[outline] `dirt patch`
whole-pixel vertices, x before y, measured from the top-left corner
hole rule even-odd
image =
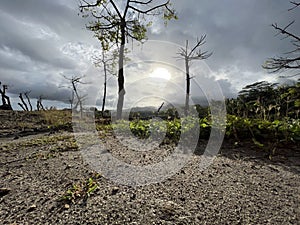
[[[187,165],[170,178],[162,182],[141,187],[130,187],[117,184],[102,176],[84,161],[81,153],[77,147],[73,134],[68,132],[50,133],[12,139],[0,140],[0,174],[1,178],[0,191],[0,224],[297,224],[300,220],[300,160],[299,147],[289,145],[289,149],[277,149],[277,153],[271,160],[266,152],[246,143],[241,146],[236,146],[228,141],[224,143],[220,153],[208,168],[201,171],[199,167],[201,155],[194,154]],[[109,152],[129,163],[144,165],[153,163],[170,153],[174,146],[160,146],[153,154],[141,152],[134,154],[119,143],[113,135],[106,134],[105,138]],[[96,182],[97,188],[88,194],[88,190],[92,188]]]

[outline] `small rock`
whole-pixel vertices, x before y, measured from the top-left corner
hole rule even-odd
[[[72,168],[72,167],[69,163],[67,166],[66,164],[65,170]]]
[[[7,195],[10,191],[10,189],[6,188],[0,188],[0,197]]]
[[[118,187],[113,187],[112,190],[111,195],[114,195],[118,193],[119,189]]]
[[[130,200],[135,200],[136,198],[136,194],[134,193],[130,196]]]
[[[69,209],[70,207],[70,205],[69,204],[65,204],[64,207],[65,209]]]
[[[186,200],[185,197],[179,197],[179,198],[181,201],[185,201]]]
[[[34,204],[30,206],[27,211],[30,212],[36,209],[38,207]]]

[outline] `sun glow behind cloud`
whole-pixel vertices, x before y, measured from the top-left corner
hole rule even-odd
[[[152,71],[154,72],[151,72],[149,76],[152,78],[162,78],[160,79],[170,80],[171,78],[171,74],[167,69],[162,67],[157,67],[159,68],[156,68]]]

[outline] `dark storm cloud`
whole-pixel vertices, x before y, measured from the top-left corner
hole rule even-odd
[[[87,64],[88,52],[84,52],[77,48],[73,53],[74,46],[82,46],[81,42],[86,42],[90,45],[95,43],[91,35],[84,28],[85,21],[78,16],[77,5],[76,1],[44,1],[29,0],[25,1],[2,1],[0,12],[0,79],[2,83],[6,83],[10,86],[9,92],[17,94],[31,89],[31,97],[37,97],[42,95],[46,98],[52,100],[61,100],[65,101],[70,90],[59,87],[68,85],[62,74],[81,74],[83,70],[82,65]],[[85,69],[90,65],[85,65]]]
[[[300,21],[300,15],[287,11],[291,5],[288,1],[268,0],[260,1],[262,0],[241,1],[231,0],[222,2],[218,1],[204,1],[190,0],[188,5],[185,1],[177,1],[176,0],[175,5],[182,9],[178,10],[180,19],[172,24],[170,35],[180,43],[184,43],[185,38],[195,42],[195,38],[203,34],[207,34],[207,44],[202,47],[215,53],[209,61],[213,61],[216,67],[222,66],[236,61],[251,68],[259,68],[265,58],[279,53],[278,49],[287,47],[290,44],[275,37],[275,32],[270,25],[276,21],[284,26],[294,19]],[[169,33],[169,28],[165,30]]]
[[[16,2],[11,0],[9,4],[5,0],[1,8],[3,12],[0,16],[1,21],[5,21],[0,24],[0,28],[2,32],[0,36],[1,46],[3,49],[3,46],[12,50],[17,51],[28,57],[33,61],[38,61],[42,63],[46,63],[56,67],[70,69],[77,65],[66,57],[63,56],[59,50],[61,40],[73,33],[75,38],[79,28],[80,30],[81,23],[76,24],[78,29],[74,30],[74,25],[71,18],[75,18],[71,10],[64,6],[55,5],[54,1],[20,1],[21,3],[16,8]],[[81,20],[78,19],[77,22]]]
[[[168,27],[164,27],[164,23],[157,18],[153,19],[153,26],[148,33],[149,39],[163,40],[183,45],[187,39],[193,44],[199,36],[206,34],[207,38],[203,50],[212,51],[213,55],[205,61],[212,71],[213,76],[212,80],[218,80],[224,94],[229,97],[235,94],[244,86],[255,81],[267,79],[276,81],[276,75],[270,75],[260,67],[268,57],[272,57],[291,50],[291,43],[287,40],[281,40],[279,36],[275,37],[276,32],[270,25],[276,22],[283,27],[293,20],[297,22],[291,27],[291,31],[299,33],[300,15],[299,10],[287,11],[291,6],[290,1],[270,0],[232,0],[224,1],[174,0],[174,6],[178,13],[179,20],[169,22]],[[99,45],[91,32],[85,30],[85,24],[89,21],[78,16],[78,0],[2,0],[0,11],[0,81],[10,84],[10,92],[17,94],[28,90],[32,90],[31,96],[37,97],[43,93],[46,98],[64,100],[69,97],[70,89],[58,87],[70,85],[61,75],[69,76],[82,75],[88,71],[92,83],[95,76],[100,76],[98,72],[91,72],[90,68],[93,64],[91,60],[93,55],[98,54]],[[116,81],[110,83],[111,96],[116,96]],[[167,50],[157,49],[159,55],[167,55]],[[102,87],[102,77],[94,89]],[[146,86],[143,93],[147,93]],[[131,79],[135,80],[134,73]],[[108,104],[112,103],[108,100]]]
[[[230,80],[238,89],[250,82],[254,82],[258,79],[263,79],[267,72],[263,70],[261,66],[267,58],[276,56],[291,49],[291,43],[287,40],[281,40],[280,36],[275,37],[276,32],[270,25],[276,22],[283,27],[293,20],[297,21],[295,25],[290,29],[297,34],[300,21],[300,14],[297,10],[289,12],[288,10],[291,6],[290,1],[268,0],[264,0],[238,1],[234,0],[224,1],[203,1],[193,0],[185,1],[175,0],[174,5],[178,12],[179,20],[170,22],[166,30],[161,23],[160,33],[156,27],[154,34],[150,35],[157,39],[165,33],[165,40],[172,40],[179,44],[184,45],[186,39],[190,41],[191,45],[195,42],[197,37],[207,34],[206,44],[202,48],[203,50],[212,51],[213,55],[206,61],[213,71],[217,73],[224,73],[225,70],[228,77],[223,77]]]

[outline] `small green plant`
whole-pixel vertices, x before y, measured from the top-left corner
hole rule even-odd
[[[77,184],[73,184],[72,187],[67,190],[63,195],[61,199],[62,200],[68,202],[66,203],[71,203],[75,204],[80,200],[86,201],[88,197],[94,193],[99,187],[98,182],[97,184],[96,179],[101,175],[99,174],[95,174],[91,177],[90,177],[85,181]]]

